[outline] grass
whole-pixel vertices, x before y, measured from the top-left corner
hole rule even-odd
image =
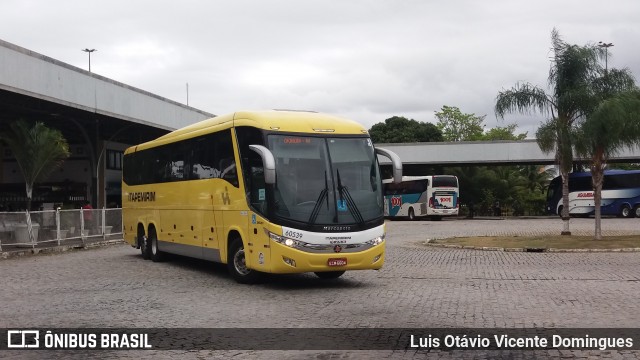
[[[594,240],[593,236],[571,236],[550,235],[546,236],[497,236],[475,237],[466,237],[434,240],[430,243],[440,244],[484,247],[515,248],[545,248],[568,249],[607,249],[630,248],[640,248],[640,235],[614,236],[607,236],[602,238],[602,240]]]

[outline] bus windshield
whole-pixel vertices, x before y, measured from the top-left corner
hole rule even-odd
[[[268,146],[272,152],[276,161],[276,182],[273,192],[273,215],[279,218],[312,225],[359,224],[383,217],[383,207],[381,181],[373,146],[369,137],[352,138],[300,136],[296,135],[268,135]]]

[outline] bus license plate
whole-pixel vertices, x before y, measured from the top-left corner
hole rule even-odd
[[[345,258],[332,258],[328,260],[328,266],[333,266],[331,267],[338,266],[346,266],[347,264],[347,259]]]

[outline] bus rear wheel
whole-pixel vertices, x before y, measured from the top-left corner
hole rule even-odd
[[[408,218],[410,221],[414,221],[415,219],[415,214],[413,208],[410,208],[408,211]]]
[[[640,218],[640,204],[634,207],[634,209],[633,213],[636,218]]]
[[[344,274],[346,272],[344,271],[331,271],[327,272],[315,272],[316,276],[317,276],[322,279],[334,279],[338,278]]]
[[[229,273],[237,282],[245,284],[252,284],[258,282],[260,279],[260,273],[247,267],[246,262],[245,251],[243,243],[240,238],[236,237],[231,242],[229,248],[227,265]]]
[[[629,205],[623,205],[620,210],[620,214],[619,215],[624,218],[629,218],[633,216],[633,214]]]
[[[155,229],[151,228],[149,231],[149,235],[147,241],[149,244],[149,258],[154,262],[162,262],[165,258],[165,253],[159,250],[158,245],[158,241]]]
[[[137,240],[138,238],[138,244],[141,251],[142,258],[146,260],[150,259],[150,251],[149,242],[147,237],[145,234],[143,229],[139,228],[138,231]]]

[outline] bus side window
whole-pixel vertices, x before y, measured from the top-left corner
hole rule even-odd
[[[233,144],[231,138],[231,129],[216,133],[213,140],[215,144],[215,153],[218,160],[218,170],[221,178],[229,182],[235,187],[239,187],[233,148]]]
[[[235,162],[233,158],[228,158],[226,159],[221,159],[219,168],[221,171],[221,178],[228,181],[237,188],[238,182],[236,166]]]

